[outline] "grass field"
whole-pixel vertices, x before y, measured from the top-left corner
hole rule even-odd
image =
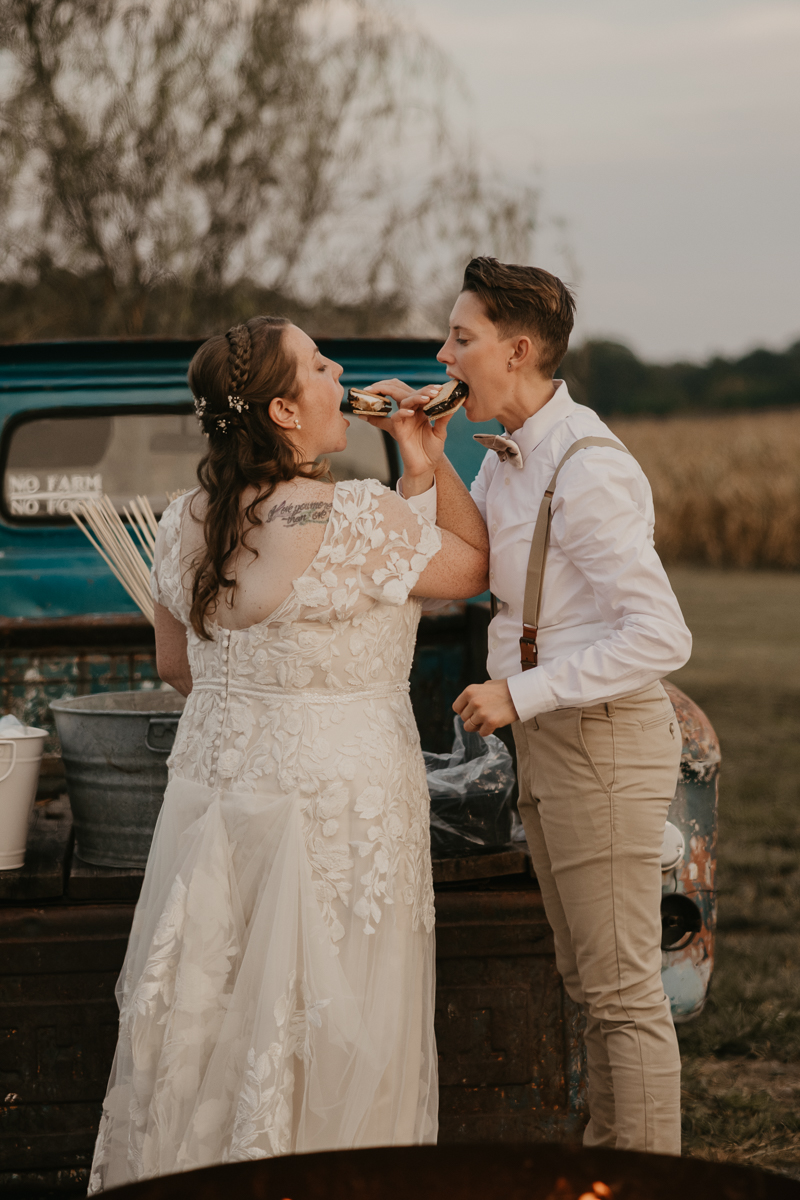
[[[669,573],[695,640],[691,663],[670,677],[706,711],[720,736],[722,748],[719,842],[719,922],[717,966],[706,1011],[679,1031],[684,1065],[684,1153],[750,1163],[800,1176],[800,574],[672,567]]]
[[[771,412],[646,418],[610,419],[609,424],[639,461],[651,482],[656,510],[656,544],[664,562],[694,562],[718,566],[800,568],[800,409]]]

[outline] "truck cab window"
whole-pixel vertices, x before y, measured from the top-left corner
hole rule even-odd
[[[3,451],[3,515],[15,522],[66,523],[75,505],[92,496],[106,492],[120,513],[135,495],[146,495],[157,515],[164,510],[170,495],[196,486],[196,467],[207,446],[193,413],[145,412],[97,414],[89,412],[54,416],[36,415],[13,427]],[[392,479],[387,448],[380,431],[352,418],[347,450],[331,456],[331,466],[336,480],[363,477],[376,478],[388,485]]]

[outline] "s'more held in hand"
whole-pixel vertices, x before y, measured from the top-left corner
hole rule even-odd
[[[356,388],[350,388],[348,392],[348,403],[351,411],[358,415],[381,417],[389,415],[392,409],[391,400],[387,397],[381,396]]]
[[[468,385],[459,380],[449,380],[438,392],[422,409],[426,416],[431,419],[448,416],[457,411],[468,397],[469,391]]]

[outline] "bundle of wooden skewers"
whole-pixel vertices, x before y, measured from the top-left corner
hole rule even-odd
[[[128,523],[124,522],[108,496],[103,495],[82,501],[78,511],[72,511],[73,518],[150,623],[154,624],[154,608],[150,588],[150,570],[153,560],[158,523],[148,499],[139,495],[122,509]]]

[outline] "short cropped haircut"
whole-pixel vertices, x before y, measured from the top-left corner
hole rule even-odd
[[[462,291],[474,292],[483,303],[487,316],[497,326],[500,337],[509,337],[523,333],[532,336],[538,344],[540,352],[538,368],[543,375],[552,376],[565,356],[574,321],[575,301],[570,289],[559,279],[541,268],[501,263],[493,257],[478,257],[470,261],[465,271]]]

